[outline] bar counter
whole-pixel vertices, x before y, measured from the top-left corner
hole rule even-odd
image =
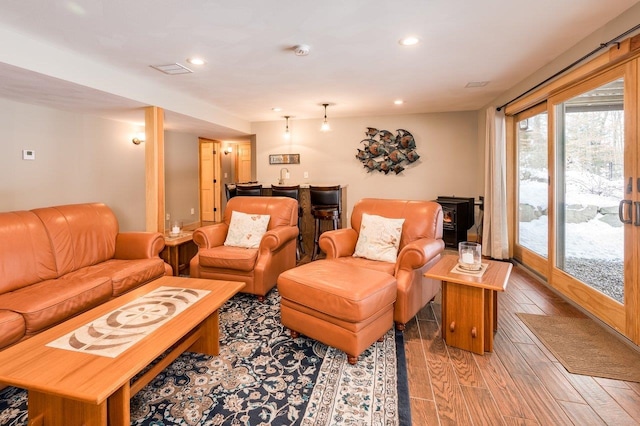
[[[309,186],[332,186],[339,185],[334,183],[330,184],[323,183],[319,184],[313,183],[304,183],[300,184],[300,198],[299,202],[303,210],[303,215],[300,224],[300,231],[303,236],[303,240],[304,250],[306,255],[311,255],[313,250],[314,225],[315,227],[314,219],[311,213],[310,195]],[[346,209],[347,203],[347,185],[340,184],[341,192],[342,211],[339,228],[347,227],[347,213]],[[262,196],[271,196],[271,183],[267,184],[262,183]],[[329,221],[321,221],[321,231],[327,230],[332,228],[332,223]],[[290,186],[297,185],[296,183],[285,182],[280,186]],[[255,184],[260,184],[260,182],[252,182]]]

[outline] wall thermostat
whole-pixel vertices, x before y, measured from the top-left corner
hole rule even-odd
[[[35,160],[35,152],[34,150],[26,149],[22,151],[22,156],[23,160]]]

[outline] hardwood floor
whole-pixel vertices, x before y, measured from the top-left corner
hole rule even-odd
[[[564,316],[585,317],[582,313],[529,275],[520,266],[514,266],[506,292],[498,295],[498,330],[495,336],[494,351],[483,356],[447,346],[441,338],[439,301],[429,303],[407,326],[404,334],[413,425],[640,425],[640,383],[620,381],[570,374],[518,318],[516,312]]]

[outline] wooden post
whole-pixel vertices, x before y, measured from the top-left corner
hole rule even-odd
[[[165,204],[164,159],[164,110],[154,106],[146,107],[145,116],[145,156],[146,208],[146,231],[153,232],[165,232]]]

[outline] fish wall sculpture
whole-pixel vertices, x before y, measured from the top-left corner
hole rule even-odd
[[[364,167],[370,172],[375,170],[387,174],[391,172],[398,174],[405,170],[405,166],[416,161],[420,158],[416,150],[416,145],[414,137],[409,131],[402,129],[397,129],[397,134],[395,135],[387,130],[379,130],[368,126],[365,134],[366,138],[359,143],[363,144],[363,149],[357,148],[356,158],[362,162]]]

